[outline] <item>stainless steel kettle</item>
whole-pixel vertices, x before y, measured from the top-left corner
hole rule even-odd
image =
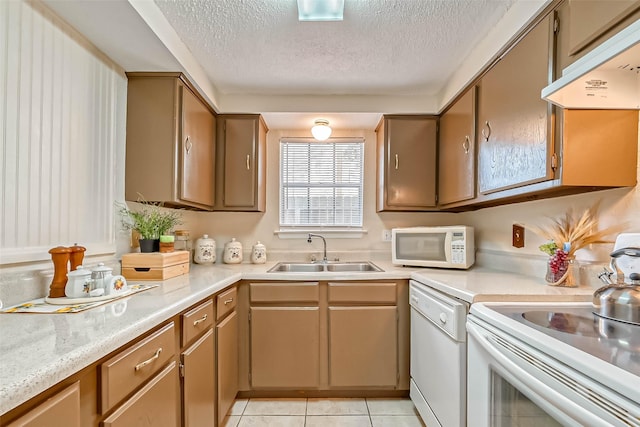
[[[610,254],[611,258],[610,267],[612,271],[606,271],[599,276],[607,285],[598,289],[594,293],[593,300],[594,314],[604,318],[616,320],[640,325],[640,273],[633,273],[629,274],[629,282],[625,281],[624,273],[617,266],[617,259],[623,256],[640,258],[640,248],[632,247],[627,247],[616,250]],[[612,273],[616,271],[616,281],[611,280]]]

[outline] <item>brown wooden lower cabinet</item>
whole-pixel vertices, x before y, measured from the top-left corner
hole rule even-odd
[[[108,417],[101,423],[105,427],[152,427],[176,427],[180,425],[179,414],[179,401],[178,393],[179,385],[177,363],[174,361],[163,370]]]
[[[286,388],[290,389],[307,388],[317,388],[320,384],[320,355],[319,335],[320,323],[320,311],[318,307],[251,307],[251,385],[255,388]]]
[[[234,311],[216,326],[217,344],[217,389],[218,425],[222,425],[224,418],[232,406],[237,395],[239,387],[238,380],[238,314]]]
[[[80,387],[78,381],[71,385],[31,410],[26,414],[7,426],[8,427],[81,427],[80,414]]]
[[[240,284],[239,295],[248,295],[248,303],[239,301],[240,331],[246,330],[248,337],[240,337],[240,391],[247,396],[267,396],[270,390],[285,395],[345,396],[393,392],[398,394],[409,389],[409,322],[408,285],[407,280],[368,280],[364,281],[270,282]]]
[[[182,370],[182,401],[183,427],[195,427],[214,426],[215,414],[215,373],[214,366],[215,350],[214,329],[209,329],[202,337],[181,354]]]
[[[383,307],[329,307],[329,386],[334,387],[395,387],[398,382],[398,353],[397,308],[393,306]]]

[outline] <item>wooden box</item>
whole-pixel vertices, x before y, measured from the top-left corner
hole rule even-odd
[[[136,253],[124,254],[122,257],[122,274],[127,280],[136,281],[153,281],[164,280],[189,273],[190,256],[189,251],[175,251],[168,253],[161,253],[157,252],[151,253]]]

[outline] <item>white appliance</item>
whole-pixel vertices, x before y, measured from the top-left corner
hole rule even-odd
[[[425,423],[428,427],[462,427],[466,425],[466,339],[465,324],[468,307],[466,303],[447,296],[413,280],[410,283],[411,324],[410,397]]]
[[[469,427],[494,427],[524,425],[555,426],[640,426],[640,326],[594,316],[590,303],[479,303],[472,306],[467,320],[468,346],[467,416]]]
[[[475,263],[474,228],[466,226],[439,226],[437,227],[422,227],[396,228],[392,229],[392,263],[397,265],[462,269],[467,269]]]
[[[566,68],[561,77],[542,90],[542,98],[564,108],[585,109],[640,109],[640,77],[638,73],[640,62],[640,20],[638,20]]]

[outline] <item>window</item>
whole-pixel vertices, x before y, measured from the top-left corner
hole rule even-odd
[[[362,227],[363,195],[363,172],[364,140],[330,140],[323,142],[304,140],[280,140],[280,227]]]

